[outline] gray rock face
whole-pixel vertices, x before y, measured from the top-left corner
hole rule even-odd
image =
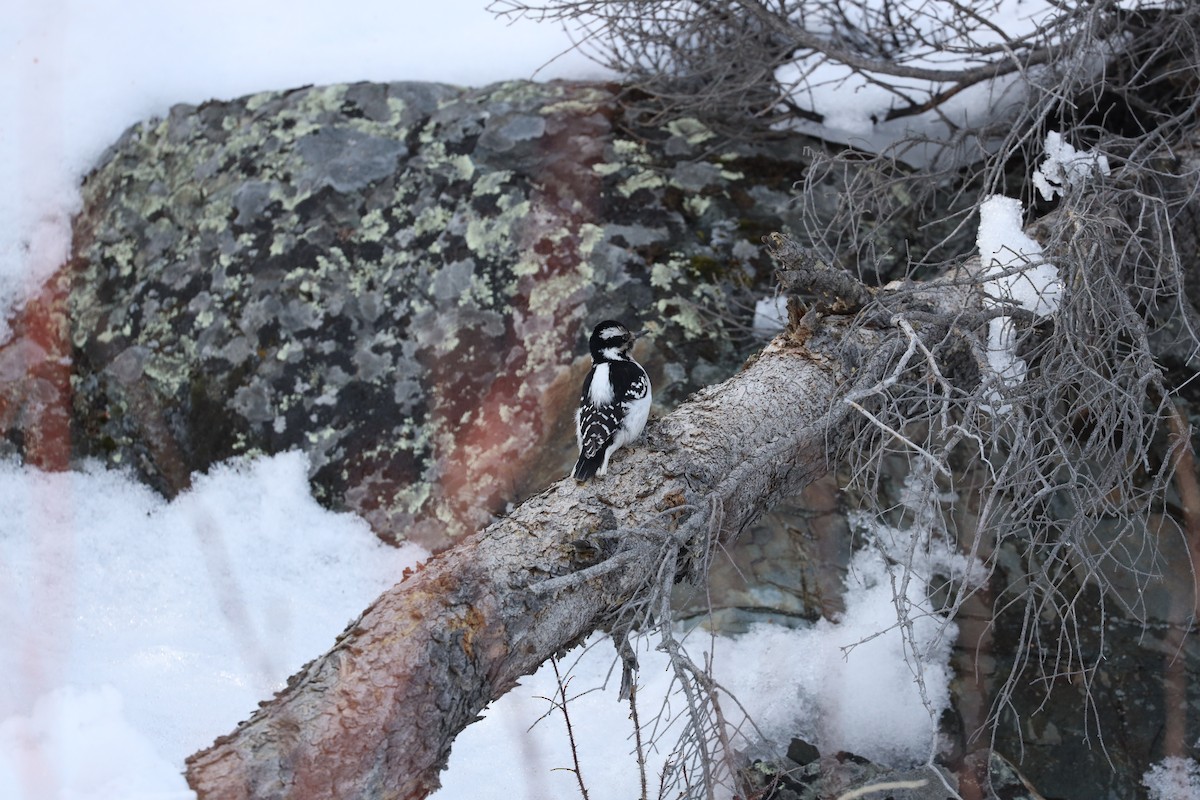
[[[395,83],[319,87],[174,108],[168,116],[127,130],[86,181],[71,267],[56,279],[41,307],[67,340],[53,357],[70,358],[71,453],[130,467],[167,495],[186,487],[190,473],[229,456],[300,449],[310,456],[314,489],[325,504],[362,513],[384,538],[444,546],[565,471],[574,445],[570,419],[584,368],[585,337],[596,320],[611,317],[656,325],[656,338],[644,349],[660,401],[670,405],[697,386],[730,373],[739,360],[729,332],[750,318],[728,306],[740,287],[771,285],[771,267],[757,246],[762,234],[784,226],[805,143],[792,138],[769,153],[749,149],[706,152],[711,133],[693,120],[645,131],[623,117],[611,88],[598,85],[508,83],[473,91],[437,84]],[[16,422],[6,426],[10,450],[25,447]]]

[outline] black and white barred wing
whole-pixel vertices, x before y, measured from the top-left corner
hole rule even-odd
[[[631,361],[615,363],[611,365],[614,385],[617,389],[620,396],[616,400],[627,408],[633,407],[648,397],[650,393],[650,382],[644,369],[639,365]]]
[[[620,425],[619,405],[596,406],[586,402],[581,406],[579,414],[579,440],[581,457],[591,460],[601,456],[614,437]]]

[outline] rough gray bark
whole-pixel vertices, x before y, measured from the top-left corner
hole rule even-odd
[[[329,652],[305,667],[284,690],[234,731],[187,761],[187,779],[201,798],[420,798],[436,788],[455,736],[488,704],[551,656],[612,621],[624,604],[661,578],[656,572],[680,553],[701,553],[717,536],[731,536],[784,495],[794,493],[826,470],[830,450],[849,406],[838,401],[839,365],[792,338],[781,336],[736,377],[701,392],[648,430],[643,443],[621,453],[606,479],[581,485],[564,479],[450,551],[438,555],[375,601],[341,636]],[[664,545],[678,547],[667,562]]]

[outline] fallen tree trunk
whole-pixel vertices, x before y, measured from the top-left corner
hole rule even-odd
[[[827,470],[830,448],[849,406],[837,401],[838,365],[783,335],[733,379],[699,393],[672,414],[648,428],[644,442],[621,453],[606,479],[580,485],[564,479],[453,549],[435,557],[375,601],[339,638],[332,649],[291,678],[287,687],[229,735],[188,759],[186,778],[201,798],[421,798],[437,787],[454,738],[487,705],[552,656],[609,622],[623,605],[658,578],[665,537],[674,537],[682,554],[711,545],[713,538],[734,535],[783,496],[795,493]]]

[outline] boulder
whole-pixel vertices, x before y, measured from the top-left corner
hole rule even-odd
[[[610,316],[656,332],[637,352],[650,370],[661,407],[731,373],[749,350],[753,291],[771,291],[773,269],[758,244],[765,232],[785,227],[808,141],[786,136],[778,144],[711,148],[716,137],[698,121],[680,120],[657,129],[628,118],[614,85],[514,82],[474,90],[424,82],[310,87],[172,109],[167,116],[131,127],[85,179],[71,262],[16,324],[17,336],[0,354],[0,364],[42,352],[47,372],[62,371],[57,400],[47,402],[46,380],[0,386],[0,418],[9,450],[38,463],[40,450],[28,447],[30,408],[69,408],[69,437],[52,462],[88,457],[132,470],[168,497],[187,487],[190,474],[231,456],[301,450],[310,458],[313,491],[325,505],[361,513],[384,539],[442,548],[567,471],[574,450],[572,417],[591,325]]]

